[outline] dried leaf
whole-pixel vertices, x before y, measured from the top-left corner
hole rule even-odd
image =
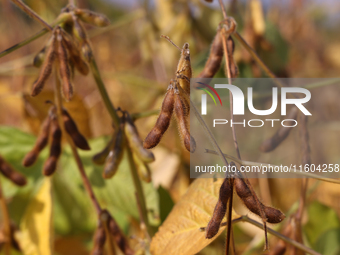
[[[31,130],[33,134],[38,134],[40,129],[41,124],[47,115],[49,107],[45,103],[47,100],[54,101],[54,92],[46,89],[37,96],[33,98],[26,94],[23,95],[24,102],[25,106],[25,119],[28,123]],[[92,133],[91,130],[89,120],[89,112],[85,104],[84,100],[77,94],[75,94],[70,102],[66,102],[63,104],[76,123],[81,134],[82,134],[86,137],[90,137]]]
[[[29,204],[23,217],[21,221],[20,226],[21,231],[18,235],[18,239],[20,242],[20,247],[22,248],[23,254],[28,255],[50,255],[53,253],[52,248],[53,237],[52,216],[52,203],[51,182],[51,178],[45,178],[44,182],[35,196]]]
[[[169,215],[152,240],[150,248],[152,254],[156,255],[160,254],[164,255],[169,254],[195,254],[208,245],[223,231],[225,227],[221,227],[217,235],[211,239],[205,239],[205,232],[200,232],[199,228],[207,225],[213,213],[213,211],[218,199],[219,189],[224,179],[219,179],[214,182],[213,178],[202,178],[194,181],[191,185],[188,190],[178,202]],[[233,217],[237,217],[235,214]]]

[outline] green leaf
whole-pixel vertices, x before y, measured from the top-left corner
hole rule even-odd
[[[165,220],[167,216],[168,216],[174,205],[174,203],[168,191],[161,186],[160,185],[158,189],[160,208],[160,219],[162,224]]]
[[[336,228],[338,229],[332,229],[327,231],[323,234],[320,237],[317,241],[315,245],[315,250],[324,255],[339,255],[340,253],[340,228]]]
[[[98,138],[90,141],[91,151],[79,151],[82,161],[95,193],[99,201],[103,208],[108,208],[113,213],[118,210],[137,219],[139,218],[137,206],[134,192],[135,190],[128,162],[126,155],[125,154],[116,174],[113,178],[106,180],[102,178],[103,167],[96,165],[92,162],[92,156],[97,152],[101,150],[105,147],[105,142],[108,139]],[[69,147],[67,147],[62,162],[62,176],[63,184],[69,188],[76,196],[78,201],[82,201],[78,196],[84,196],[81,179],[77,169],[76,164],[71,154]],[[154,212],[157,215],[159,215],[158,194],[152,183],[142,183],[143,188],[146,199],[147,209]],[[154,225],[158,225],[159,221],[153,218],[151,212],[149,215],[150,224]]]
[[[56,172],[53,176],[54,212],[55,216],[54,221],[56,232],[62,234],[68,234],[81,231],[85,231],[92,232],[96,224],[96,217],[94,208],[84,188],[78,168],[72,155],[70,147],[65,143],[63,147],[63,152]],[[104,147],[108,139],[107,137],[101,137],[89,141],[92,151],[79,151],[82,161],[95,193],[102,208],[107,208],[115,218],[121,228],[127,231],[129,222],[128,217],[131,216],[137,219],[139,218],[134,192],[135,191],[129,167],[126,158],[123,158],[121,165],[116,175],[111,180],[104,180],[102,177],[102,166],[98,166],[92,163],[92,156]],[[37,185],[43,176],[41,172],[42,166],[48,155],[48,148],[43,151],[34,165],[29,168],[24,168],[21,164],[21,162],[27,152],[31,150],[35,142],[36,138],[15,128],[2,126],[0,129],[0,154],[17,170],[23,173],[28,179],[28,184],[24,187],[19,188],[3,178],[2,183],[3,183],[5,198],[12,198],[9,207],[11,216],[17,223],[22,216],[30,197],[35,191]],[[154,225],[158,225],[160,221],[156,219],[151,215],[159,215],[159,200],[157,190],[153,187],[152,183],[147,184],[143,183],[143,187],[146,199],[147,208],[154,213],[149,215],[150,223]]]
[[[35,141],[35,137],[12,127],[1,126],[0,129],[0,154],[18,171],[22,173],[27,177],[28,181],[27,185],[24,187],[19,187],[15,185],[11,182],[4,178],[3,183],[3,188],[5,191],[5,197],[11,197],[15,196],[18,192],[23,193],[31,192],[31,191],[35,186],[34,184],[41,179],[41,170],[43,162],[43,158],[46,158],[47,154],[47,150],[43,151],[43,152],[38,159],[35,165],[29,168],[26,168],[21,165],[21,162],[27,152],[30,151],[33,146]]]
[[[313,247],[318,239],[326,232],[331,229],[340,228],[340,221],[338,216],[336,212],[331,208],[316,201],[308,206],[308,217],[309,217],[308,221],[304,226],[304,231],[309,241]],[[323,218],[325,220],[319,220]]]

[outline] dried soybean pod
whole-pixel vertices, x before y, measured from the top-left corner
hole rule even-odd
[[[177,90],[175,88],[175,92],[177,92],[182,103],[183,107],[183,112],[185,117],[188,117],[190,113],[190,95],[186,93],[184,89],[180,86],[176,86]]]
[[[264,223],[267,221],[265,216],[264,213],[264,205],[258,200],[259,199],[254,197],[251,191],[245,182],[242,178],[236,178],[234,182],[234,186],[237,194],[248,209],[252,212],[261,217]]]
[[[133,157],[137,170],[138,174],[141,179],[147,183],[149,183],[151,180],[151,172],[149,166],[144,162],[143,162],[134,152]]]
[[[86,75],[89,73],[89,68],[86,62],[82,59],[80,51],[76,45],[74,43],[70,37],[66,32],[62,30],[62,35],[64,43],[67,49],[70,54],[70,57],[74,65],[81,74]]]
[[[199,73],[198,78],[212,78],[217,73],[220,68],[223,56],[223,45],[222,36],[219,30],[218,30],[215,36],[211,46],[210,49],[210,53],[208,59],[205,64],[204,68],[200,74]]]
[[[175,114],[177,120],[179,131],[183,140],[185,147],[188,151],[192,153],[194,152],[196,148],[196,144],[194,139],[190,134],[189,129],[190,129],[188,121],[188,116],[186,116],[186,104],[184,99],[180,96],[178,86],[175,86],[174,102],[174,106]]]
[[[166,39],[178,49],[182,52],[181,53],[180,59],[177,66],[176,77],[179,81],[179,85],[190,95],[190,80],[192,77],[192,70],[191,66],[190,55],[189,44],[185,43],[182,48],[182,49],[177,46],[168,36],[161,35],[161,37]]]
[[[229,178],[225,178],[220,188],[219,197],[219,198],[214,210],[213,215],[207,226],[206,231],[206,238],[209,239],[213,238],[218,232],[220,228],[221,221],[222,221],[226,213],[228,200],[229,200],[232,193],[232,188],[229,182]]]
[[[68,61],[68,56],[65,43],[63,39],[63,37],[61,33],[61,28],[60,28],[56,30],[57,32],[57,42],[58,40],[57,49],[57,56],[59,64],[59,72],[62,83],[62,90],[64,98],[68,101],[72,98],[73,94],[73,86],[71,80],[71,72],[70,67]]]
[[[236,178],[234,184],[235,182],[235,189],[237,194],[249,210],[254,213],[258,215],[262,218],[260,210],[262,209],[265,215],[266,219],[262,219],[267,222],[272,223],[280,223],[285,217],[285,216],[280,210],[270,207],[263,205],[259,200],[260,209],[256,201],[249,188],[242,178]]]
[[[39,76],[33,85],[31,95],[33,97],[39,94],[43,88],[46,81],[52,73],[52,69],[53,63],[56,57],[56,37],[55,32],[53,32],[52,37],[52,42],[48,49],[46,53],[46,57],[44,61],[40,71]]]
[[[93,58],[92,51],[90,44],[88,40],[85,28],[82,25],[79,21],[77,17],[78,16],[73,15],[73,33],[81,42],[81,49],[84,56],[87,61],[90,62],[92,59]]]
[[[238,75],[238,68],[234,59],[233,55],[235,46],[234,41],[230,35],[227,39],[228,58],[228,62],[229,62],[231,78],[236,78]]]
[[[113,149],[115,141],[115,136],[116,138],[117,133],[115,132],[112,137],[103,150],[93,156],[92,159],[93,162],[99,165],[103,165],[104,164],[107,157],[112,149]]]
[[[92,60],[93,56],[91,47],[89,41],[84,41],[81,46],[81,49],[84,56],[87,61],[90,62]]]
[[[130,247],[127,241],[119,227],[115,220],[112,217],[106,210],[103,210],[107,212],[108,216],[108,228],[110,233],[114,239],[115,242],[121,251],[126,255],[133,255],[134,253],[134,252]]]
[[[87,41],[87,35],[85,29],[79,20],[77,16],[74,15],[72,16],[73,20],[73,33],[81,42],[83,41]]]
[[[155,125],[145,139],[143,143],[143,147],[147,149],[153,148],[154,147],[159,143],[161,139],[163,134],[165,133],[169,126],[173,111],[174,105],[174,88],[172,82],[168,87],[167,92],[163,101],[160,113]]]
[[[115,140],[114,148],[110,152],[108,156],[105,161],[103,176],[105,179],[110,178],[115,174],[122,159],[124,151],[124,130],[125,120],[126,119],[122,118],[119,127]]]
[[[275,224],[280,222],[285,219],[285,215],[279,210],[275,208],[267,206],[265,206],[264,209],[265,214],[267,218],[267,222]]]
[[[0,156],[0,171],[4,176],[15,184],[19,186],[24,186],[27,182],[26,177],[20,173],[14,170],[11,165],[7,162]]]
[[[191,66],[190,55],[189,44],[185,43],[181,51],[181,55],[177,68],[177,77],[179,84],[184,90],[189,96],[190,94],[190,80],[192,77],[192,70]]]
[[[263,152],[268,152],[272,151],[280,144],[281,144],[289,134],[292,128],[293,127],[285,127],[281,126],[274,135],[270,138],[269,138],[262,143],[259,149]],[[294,107],[291,108],[287,116],[287,119],[291,119],[296,120],[298,112],[298,108],[294,106]],[[295,124],[295,122],[291,121],[291,123],[289,125],[291,126]]]
[[[79,131],[76,124],[70,115],[65,108],[62,111],[62,117],[65,129],[65,131],[69,134],[73,141],[75,145],[79,148],[83,150],[90,150],[90,147],[86,139]]]
[[[74,12],[81,20],[85,22],[96,26],[103,27],[109,25],[110,23],[109,19],[105,16],[105,15],[90,11],[91,10],[83,9],[75,9]]]
[[[51,120],[50,115],[48,115],[45,119],[42,125],[39,135],[33,148],[30,152],[28,152],[23,160],[22,165],[26,167],[28,167],[34,164],[39,154],[46,146],[48,142],[50,128]]]
[[[57,117],[56,115],[52,116],[51,125],[51,131],[50,129],[52,141],[50,147],[50,153],[48,158],[45,162],[45,163],[43,167],[43,173],[45,176],[49,176],[53,174],[56,170],[57,162],[60,156],[61,152],[61,143],[62,133],[58,123]]]
[[[139,135],[136,127],[129,114],[127,112],[126,119],[125,128],[125,132],[129,145],[134,153],[135,154],[144,162],[148,163],[152,162],[156,159],[155,158],[152,152],[148,150],[143,147],[143,143]]]
[[[98,225],[95,232],[93,240],[94,246],[92,250],[91,255],[103,255],[104,253],[104,249],[106,238],[106,234],[105,229],[102,223],[99,221]]]

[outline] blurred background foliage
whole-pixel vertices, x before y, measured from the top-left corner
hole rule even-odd
[[[216,1],[211,4],[198,0],[139,1],[77,0],[77,6],[105,14],[111,21],[111,26],[104,28],[88,27],[95,56],[111,99],[115,105],[134,113],[159,109],[169,81],[173,77],[180,52],[159,36],[166,34],[179,46],[189,42],[194,78],[202,69],[209,53],[209,47],[222,16]],[[279,77],[337,77],[340,66],[340,37],[338,32],[340,3],[336,1],[316,1],[294,0],[287,1],[231,0],[226,2],[228,14],[234,17],[238,24],[238,30],[275,74]],[[0,153],[18,170],[26,175],[29,180],[27,187],[18,188],[2,178],[4,194],[8,202],[11,218],[19,227],[30,202],[43,182],[41,168],[48,151],[44,150],[35,166],[28,169],[21,167],[21,159],[32,148],[41,123],[48,111],[43,102],[53,98],[52,85],[50,81],[43,93],[33,99],[29,95],[32,84],[39,72],[32,64],[34,55],[43,47],[49,35],[46,35],[0,59]],[[102,169],[91,162],[92,155],[102,149],[112,132],[110,119],[91,76],[84,77],[76,74],[74,80],[76,95],[71,102],[65,104],[83,134],[90,139],[91,151],[81,153],[86,170],[100,203],[112,213],[127,236],[134,236],[133,247],[142,248],[144,244],[138,239],[141,234],[132,181],[125,160],[114,179],[104,181],[101,176]],[[96,218],[77,171],[69,147],[65,146],[59,168],[52,181],[53,217],[55,238],[54,245],[56,254],[89,254]],[[182,149],[175,125],[171,125],[158,148],[154,149],[156,160],[152,165],[153,182],[144,186],[151,224],[157,228],[161,224],[193,180],[189,178],[189,154]],[[340,219],[339,189],[336,185],[311,181],[309,185],[314,187],[309,196],[304,221],[304,241],[314,249],[324,254],[340,254]],[[334,86],[316,89],[312,94],[327,100],[322,106],[312,106],[316,116],[310,119],[310,132],[313,163],[339,163],[340,146],[337,139],[340,127],[340,89]],[[0,2],[0,28],[2,32],[0,43],[0,52],[40,31],[41,26],[31,19],[9,1]],[[272,204],[287,213],[298,200],[300,190],[299,181],[290,179],[268,180],[252,180],[253,185],[265,204]],[[298,153],[300,148],[292,149],[291,144],[299,137],[297,133],[290,136],[277,151],[264,156],[256,151],[261,138],[248,136],[248,142],[241,139],[240,147],[245,159],[262,162],[280,160],[283,152]],[[235,237],[237,250],[246,254],[258,254],[262,249],[263,231],[244,223],[236,224]],[[246,52],[236,41],[235,58],[240,70],[240,77],[267,77]],[[40,1],[26,0],[27,4],[49,23],[55,19],[68,1]],[[143,138],[152,127],[157,115],[137,120],[138,130]],[[223,254],[224,234],[199,254]],[[249,213],[239,206],[240,202],[236,201],[235,206],[237,213]],[[222,68],[216,77],[225,77]],[[271,246],[278,240],[271,238]],[[229,151],[234,151],[232,142]]]

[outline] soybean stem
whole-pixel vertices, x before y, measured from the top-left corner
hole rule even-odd
[[[136,191],[135,191],[137,195],[138,198],[136,202],[137,202],[137,207],[139,203],[139,205],[141,213],[141,217],[142,217],[141,221],[145,220],[144,221],[149,236],[153,236],[153,230],[152,230],[150,225],[149,224],[147,211],[145,198],[143,189],[138,175],[132,152],[129,146],[125,146],[127,147],[126,151],[127,151],[129,166],[133,180]]]
[[[219,0],[219,4],[221,8],[221,9],[224,19],[228,18],[227,17],[226,11],[222,0]]]
[[[277,77],[267,66],[252,48],[236,30],[234,34],[233,32],[233,35],[241,44],[244,47],[257,63],[269,77],[273,78],[275,83],[280,87],[285,87],[285,86]],[[298,98],[298,96],[294,93],[288,93],[291,94],[293,97]]]
[[[268,232],[273,235],[279,238],[289,244],[303,251],[312,255],[321,255],[321,254],[302,244],[285,236],[278,232],[270,228],[267,228]],[[233,224],[240,222],[247,222],[259,228],[263,229],[263,224],[260,223],[252,219],[247,216],[242,216],[233,220],[232,221]],[[228,223],[229,222],[224,222],[219,226],[223,227],[227,225]],[[202,227],[201,229],[200,227],[200,231],[205,231],[206,227]]]
[[[229,34],[225,33],[222,33],[223,44],[223,48],[225,57],[226,67],[226,75],[228,78],[228,83],[231,84],[232,84],[231,77],[230,65],[228,48],[227,45],[227,39],[225,38],[229,37]],[[234,125],[232,125],[232,132],[234,144],[238,158],[241,160],[241,156],[240,153],[237,139],[236,132]],[[231,117],[231,121],[234,122],[233,107],[233,96],[231,92],[229,92],[230,112]]]
[[[149,111],[136,113],[131,114],[131,117],[133,121],[134,121],[138,119],[147,117],[159,114],[159,110],[153,110]]]
[[[47,23],[36,13],[33,10],[20,0],[10,0],[21,9],[29,16],[37,21],[47,29],[47,30],[52,31],[53,28]]]
[[[46,34],[49,30],[46,27],[39,32],[23,41],[19,43],[14,45],[7,49],[1,52],[0,53],[0,58],[5,56],[14,51],[24,46],[37,39]],[[53,24],[52,27],[63,22],[69,18],[71,14],[67,13],[61,13]]]
[[[115,126],[118,127],[120,122],[119,117],[113,104],[109,97],[103,81],[101,77],[100,73],[94,58],[92,58],[90,63],[90,67],[97,85],[99,91],[104,102],[105,106],[109,113],[113,121]],[[134,185],[139,198],[140,205],[142,214],[145,222],[146,227],[150,236],[152,236],[152,231],[148,221],[146,203],[143,189],[137,171],[134,160],[133,159],[132,152],[129,146],[127,146],[127,151],[130,168],[133,179]]]
[[[97,85],[97,87],[104,102],[105,106],[109,113],[113,121],[115,126],[118,127],[120,122],[119,117],[109,97],[103,81],[100,74],[98,67],[94,58],[92,58],[90,62],[90,67],[94,78]]]
[[[123,17],[123,18],[117,21],[116,23],[102,29],[96,29],[95,31],[91,31],[89,34],[89,38],[91,38],[98,35],[126,24],[136,19],[143,17],[143,13],[139,11],[137,11],[133,13]],[[41,30],[41,31],[34,35],[19,43],[14,45],[7,49],[1,52],[0,53],[0,58],[5,56],[10,53],[24,46],[37,39],[46,34],[49,30],[45,28]],[[54,23],[53,21],[52,27],[53,27],[58,24],[62,23],[70,17],[70,13],[61,13],[58,17]]]
[[[226,75],[228,78],[228,83],[230,84],[232,83],[231,79],[231,75],[229,59],[229,54],[227,46],[227,41],[226,41],[229,36],[229,34],[222,32],[220,32],[222,37],[223,43],[223,47],[226,65],[225,66]],[[232,234],[232,228],[231,224],[228,224],[227,228],[226,247],[226,254],[229,254],[230,241]],[[232,128],[232,132],[234,144],[237,154],[238,158],[241,159],[240,153],[239,150],[238,145],[235,128],[233,124]],[[228,222],[231,222],[232,211],[233,197],[233,193],[232,191],[231,196],[229,201],[228,210]],[[231,117],[231,121],[234,122],[233,107],[233,97],[231,92],[229,92],[230,112]],[[225,12],[223,4],[220,2],[221,6],[224,15],[225,17]],[[231,180],[231,187],[233,190],[234,184],[234,182],[232,178]]]
[[[56,63],[55,68],[55,86],[54,90],[55,99],[55,103],[57,107],[58,116],[59,124],[63,132],[66,136],[68,142],[70,146],[77,165],[83,182],[83,184],[95,208],[98,215],[100,215],[101,211],[101,208],[98,201],[95,196],[94,192],[93,192],[91,184],[86,174],[83,164],[79,155],[76,147],[73,141],[70,137],[65,131],[62,119],[62,104],[61,91],[60,93],[61,86],[58,74],[58,70],[59,68]]]
[[[307,253],[314,255],[321,255],[321,254],[313,250],[294,240],[293,240],[270,228],[267,228],[267,231],[271,234],[290,244],[299,249]],[[247,222],[260,228],[263,229],[263,224],[260,223],[246,216],[242,216],[240,221],[242,221]]]

